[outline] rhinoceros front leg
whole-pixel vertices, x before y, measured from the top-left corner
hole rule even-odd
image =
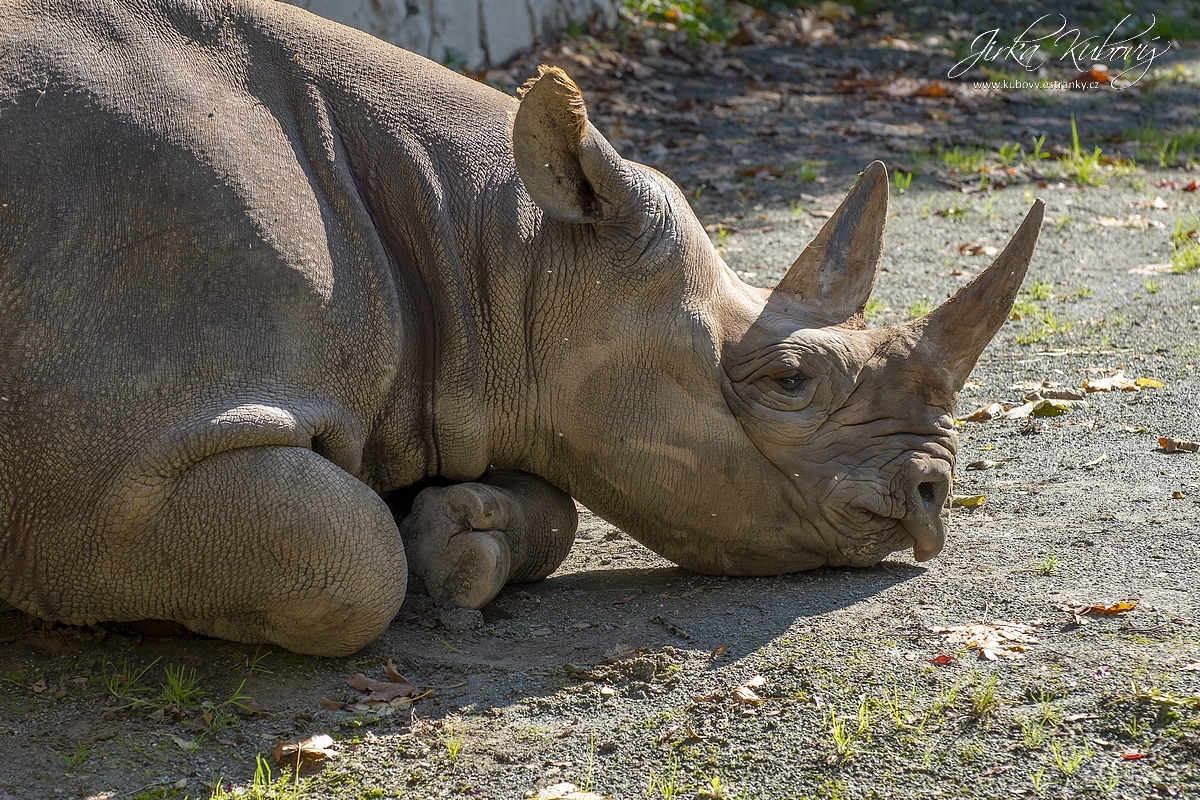
[[[481,481],[423,490],[416,498],[412,511],[400,525],[412,574],[423,582],[430,596],[438,605],[480,608],[496,596],[506,583],[536,581],[548,576],[564,560],[574,540],[578,517],[572,497],[534,475],[512,471],[497,471],[486,474]]]

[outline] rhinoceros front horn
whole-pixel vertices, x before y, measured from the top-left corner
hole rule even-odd
[[[882,162],[876,160],[867,167],[834,213],[793,264],[777,287],[778,291],[799,297],[807,308],[826,312],[832,320],[843,322],[861,315],[873,288],[881,255],[888,204],[888,181],[886,169]]]
[[[1039,199],[1035,203],[1005,248],[989,267],[938,307],[924,316],[907,324],[919,334],[914,352],[936,369],[945,370],[945,383],[955,392],[963,385],[980,355],[1007,318],[1026,272],[1039,236],[1044,214],[1044,202]]]

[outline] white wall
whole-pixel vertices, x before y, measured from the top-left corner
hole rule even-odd
[[[611,0],[286,0],[293,4],[340,23],[355,27],[397,45],[442,62],[447,60],[447,47],[465,55],[469,69],[500,65],[563,30],[572,22],[584,22],[595,14],[604,25],[611,25],[616,20]]]

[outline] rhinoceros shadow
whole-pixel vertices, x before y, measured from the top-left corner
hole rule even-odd
[[[895,600],[880,597],[925,574],[926,568],[896,560],[868,569],[838,568],[759,578],[725,578],[700,575],[672,566],[594,568],[559,573],[537,583],[510,586],[484,610],[482,628],[455,633],[433,623],[420,597],[412,598],[386,634],[362,654],[368,660],[402,652],[408,665],[429,685],[467,685],[439,692],[442,707],[479,703],[502,705],[518,697],[549,696],[577,680],[574,671],[646,654],[670,653],[673,660],[694,670],[699,658],[713,671],[752,657],[778,639],[784,649],[802,647],[806,636],[839,627],[856,636],[880,628],[895,629],[903,620],[887,619],[866,625],[895,607]]]

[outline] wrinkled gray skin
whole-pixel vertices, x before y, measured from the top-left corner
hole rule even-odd
[[[37,616],[74,623],[167,618],[204,634],[319,654],[350,654],[380,635],[401,605],[410,568],[439,602],[480,607],[508,581],[544,578],[566,557],[577,522],[572,496],[680,566],[711,574],[771,574],[837,564],[869,565],[900,548],[931,559],[940,549],[956,439],[950,422],[957,391],[1012,304],[1041,226],[1040,202],[995,265],[925,319],[871,331],[860,324],[882,248],[888,177],[874,163],[776,290],[746,287],[722,262],[676,186],[657,172],[621,159],[589,122],[579,92],[563,73],[548,70],[519,102],[425,60],[278,2],[10,1],[0,6],[0,510],[0,599]],[[423,489],[407,517],[380,498],[434,478],[454,485]]]

